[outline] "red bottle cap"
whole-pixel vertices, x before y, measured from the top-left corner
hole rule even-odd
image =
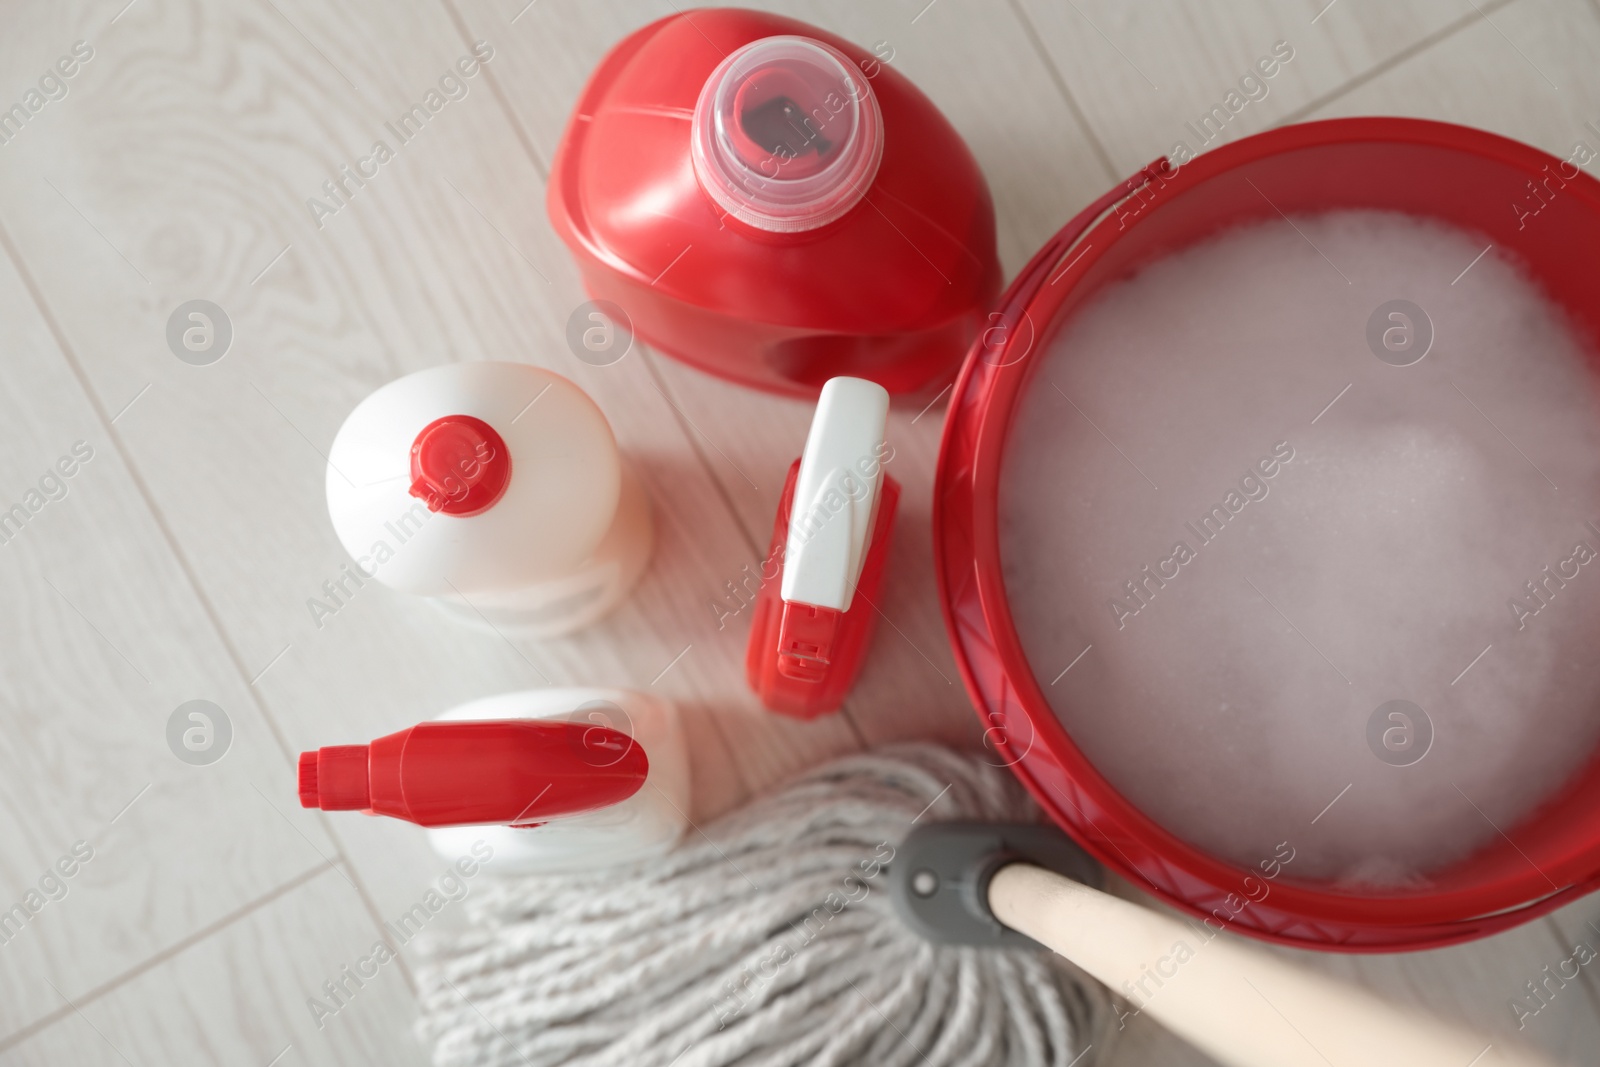
[[[519,720],[425,722],[376,740],[367,745],[329,746],[299,755],[298,788],[301,806],[326,810],[364,810],[430,827],[483,824],[534,825],[551,818],[595,810],[624,801],[643,786],[650,766],[643,748],[624,732],[583,722]]]
[[[471,415],[448,415],[431,422],[417,435],[411,449],[411,495],[422,499],[431,511],[462,517],[478,514],[493,506],[505,492],[511,477],[511,458],[503,439],[491,425]]]
[[[901,489],[893,478],[884,473],[879,505],[851,607],[843,611],[782,599],[783,563],[801,462],[798,458],[790,468],[780,504],[756,602],[746,658],[747,683],[768,709],[807,720],[837,710],[858,674],[876,622],[876,602],[882,585],[891,532]]]

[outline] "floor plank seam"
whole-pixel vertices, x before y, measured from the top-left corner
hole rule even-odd
[[[1580,965],[1578,978],[1567,980],[1578,982],[1587,999],[1595,1009],[1597,1016],[1600,1016],[1600,980],[1593,972]],[[1556,918],[1555,914],[1547,914],[1540,919],[1552,933],[1557,950],[1564,955],[1574,951],[1575,945],[1569,944],[1565,934]]]
[[[59,1021],[74,1014],[75,1010],[104,997],[136,978],[186,951],[311,881],[319,875],[336,867],[336,861],[324,861],[302,872],[264,894],[172,944],[96,987],[77,995],[73,1002],[41,1017],[0,1039],[0,1055],[8,1051]]]
[[[677,401],[670,395],[670,386],[655,364],[656,352],[641,348],[642,360],[655,388],[673,411],[672,417],[708,475],[749,552],[759,559],[762,554],[760,539],[748,529],[728,488],[705,452],[698,438],[698,433],[688,421]]]
[[[297,756],[250,681],[250,674],[222,623],[214,604],[204,590],[194,570],[119,432],[112,423],[75,350],[45,297],[42,289],[24,262],[4,221],[0,218],[0,242],[75,379],[127,471],[129,477],[224,650],[250,699],[268,727],[283,756],[293,766]]]
[[[1042,62],[1049,77],[1066,103],[1075,120],[1083,131],[1107,175],[1109,181],[1115,183],[1123,178],[1085,113],[1078,103],[1037,31],[1036,27],[1019,0],[1009,0],[1009,4],[1025,36]]]
[[[1319,110],[1373,81],[1493,13],[1509,6],[1517,0],[1486,0],[1472,11],[1410,45],[1332,90],[1295,109],[1270,125],[1272,129],[1301,122]]]
[[[526,128],[511,103],[495,72],[485,66],[482,71],[491,94],[498,102],[501,110],[528,156],[540,178],[543,186],[549,186],[549,167],[534,144],[531,131]],[[476,43],[470,26],[451,0],[439,0],[465,45],[470,48]],[[512,30],[508,23],[507,29]]]
[[[156,503],[154,496],[134,462],[131,452],[106,416],[106,412],[71,344],[32,273],[27,268],[4,221],[0,218],[0,242],[68,366],[96,416],[102,423],[133,484],[240,679],[246,683],[244,689],[290,766],[296,765],[298,754],[289,743],[263,697],[249,680],[249,673],[222,622],[220,616]],[[370,918],[381,926],[381,913],[354,864],[349,861],[338,838],[324,826],[336,848],[336,861],[343,862],[351,875],[352,883]],[[416,990],[414,975],[402,961],[401,971],[412,991]],[[0,1041],[0,1051],[7,1047]]]
[[[350,858],[334,828],[334,823],[327,813],[319,810],[318,815],[326,833],[336,849],[336,862],[343,865],[346,878],[351,885],[369,918],[380,931],[386,929],[386,922],[373,894],[368,888],[356,865]],[[396,960],[400,973],[414,997],[418,994],[419,988],[413,971],[405,959],[397,951]]]

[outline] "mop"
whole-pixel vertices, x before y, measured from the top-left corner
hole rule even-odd
[[[1034,810],[1005,771],[928,744],[882,749],[838,760],[692,834],[674,851],[655,860],[591,874],[504,879],[469,901],[470,931],[422,941],[420,1032],[442,1067],[567,1064],[573,1067],[693,1067],[806,1065],[1070,1067],[1103,1058],[1126,1019],[1120,1007],[1112,1027],[1106,988],[1127,989],[1164,951],[1176,964],[1136,1008],[1229,1067],[1323,1067],[1331,1063],[1403,1064],[1407,1067],[1549,1067],[1544,1057],[1453,1025],[1197,924],[1103,893],[1096,866],[1061,833],[1029,821]]]
[[[888,870],[907,835],[919,826],[959,819],[1011,823],[1036,819],[1034,807],[1008,771],[932,745],[911,743],[839,759],[699,829],[692,829],[674,852],[653,861],[591,873],[493,880],[466,899],[468,931],[419,939],[420,1033],[440,1066],[711,1067],[718,1065],[1030,1065],[1068,1066],[1091,1044],[1110,1017],[1105,989],[1040,947],[996,948],[931,943],[909,929],[892,907]]]

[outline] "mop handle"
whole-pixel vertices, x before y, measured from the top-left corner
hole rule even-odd
[[[1037,866],[1017,862],[997,870],[988,886],[988,902],[997,920],[1058,952],[1166,1027],[1228,1067],[1326,1067],[1330,1064],[1401,1064],[1412,1067],[1551,1067],[1547,1059],[1491,1041],[1444,1023],[1417,1009],[1400,1007],[1354,985],[1304,969],[1230,939],[1088,887]]]

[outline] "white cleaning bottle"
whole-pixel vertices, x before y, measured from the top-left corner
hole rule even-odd
[[[452,709],[439,717],[440,721],[531,719],[575,722],[625,733],[644,750],[649,766],[643,787],[618,804],[581,814],[565,816],[531,827],[505,825],[440,827],[427,830],[431,846],[448,860],[468,854],[476,841],[483,840],[493,849],[493,862],[484,869],[500,875],[555,873],[589,870],[661,855],[677,843],[688,823],[690,784],[687,749],[675,706],[640,691],[579,687],[520,691],[483,698]],[[597,747],[588,758],[599,761],[618,759],[617,755]]]
[[[407,375],[378,389],[353,409],[333,441],[326,478],[328,508],[338,537],[363,573],[401,591],[426,596],[465,621],[540,637],[560,636],[599,620],[622,600],[643,572],[654,540],[648,498],[621,458],[610,426],[594,402],[571,381],[535,366],[508,362],[472,362],[438,367]]]

